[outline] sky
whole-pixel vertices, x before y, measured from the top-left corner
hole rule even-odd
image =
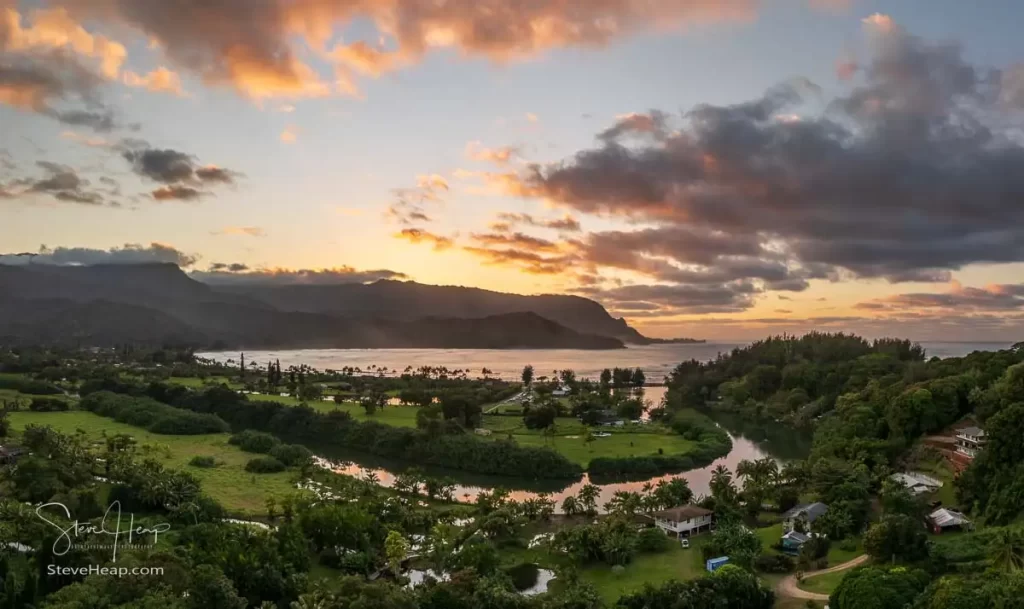
[[[0,0],[0,264],[172,261],[208,282],[326,283],[394,279],[522,293],[563,293],[592,297],[648,335],[732,340],[816,329],[929,340],[1014,341],[1024,335],[1024,40],[1019,34],[1024,5],[1016,0],[992,0],[979,6],[957,0],[261,0]]]

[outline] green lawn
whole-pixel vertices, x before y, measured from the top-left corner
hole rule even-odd
[[[849,561],[859,556],[864,553],[863,546],[859,537],[857,537],[855,549],[851,550],[844,550],[840,548],[841,542],[832,542],[827,556],[829,565],[831,567],[839,565]]]
[[[831,594],[849,571],[845,570],[820,575],[804,579],[803,581],[798,583],[798,588],[811,592],[822,594]]]
[[[56,413],[21,412],[10,413],[12,428],[19,432],[28,424],[49,425],[63,433],[74,433],[80,429],[91,439],[100,440],[104,431],[108,435],[123,433],[133,436],[138,443],[141,455],[153,457],[169,468],[187,470],[202,482],[205,491],[232,513],[263,514],[265,499],[270,496],[282,496],[296,491],[291,481],[295,471],[255,475],[244,471],[245,464],[256,455],[244,452],[228,443],[229,434],[214,434],[190,436],[157,435],[137,427],[120,423],[89,412],[75,411]],[[193,456],[212,456],[222,464],[215,468],[199,468],[187,465]]]
[[[416,417],[419,407],[415,406],[397,406],[389,405],[368,416],[362,406],[355,402],[344,402],[338,405],[332,401],[313,401],[306,404],[321,413],[327,413],[339,410],[347,412],[356,420],[371,420],[385,424],[402,427],[416,427]],[[296,406],[302,403],[297,398],[258,394],[251,394],[247,396],[250,401],[273,401],[288,405]]]
[[[217,385],[224,384],[233,389],[240,389],[244,386],[233,377],[232,378],[221,376],[214,376],[203,379],[195,377],[170,377],[167,382],[193,388],[201,388],[208,385]]]
[[[590,460],[596,457],[656,456],[660,448],[665,455],[686,453],[696,446],[694,442],[687,440],[663,427],[655,425],[628,425],[624,427],[600,427],[591,429],[593,433],[610,433],[609,437],[596,438],[589,445],[583,441],[586,427],[575,418],[561,417],[556,420],[553,437],[546,437],[541,431],[526,429],[520,417],[484,416],[483,427],[493,432],[492,439],[507,438],[509,433],[517,443],[525,446],[546,447],[553,448],[571,460],[585,467],[589,465]]]
[[[772,547],[779,542],[783,534],[783,525],[781,522],[771,526],[756,529],[755,532],[762,542],[762,553],[767,554],[778,554],[779,552]]]
[[[592,565],[580,569],[579,574],[581,579],[594,585],[606,603],[611,606],[622,596],[639,590],[647,583],[657,586],[673,579],[680,580],[690,580],[698,578],[706,574],[700,547],[708,538],[707,534],[691,538],[691,548],[683,550],[678,543],[673,541],[669,550],[659,553],[638,555],[621,573],[615,573],[609,565]]]

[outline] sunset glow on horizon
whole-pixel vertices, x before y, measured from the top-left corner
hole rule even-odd
[[[161,2],[121,0],[0,1],[0,263],[174,262],[203,281],[341,282],[392,279],[520,293],[576,294],[595,300],[648,336],[741,340],[817,329],[928,340],[1020,340],[1024,327],[1024,42],[1019,35],[1024,5],[1004,0],[976,7],[954,0],[919,2],[788,0],[613,0],[602,2],[467,0],[248,0]]]

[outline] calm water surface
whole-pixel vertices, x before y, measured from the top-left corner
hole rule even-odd
[[[710,342],[700,344],[654,345],[607,351],[559,350],[471,350],[415,349],[359,350],[335,349],[264,351],[245,351],[249,361],[264,362],[278,360],[285,366],[304,364],[320,369],[338,369],[348,366],[368,370],[386,367],[389,372],[424,366],[444,366],[453,370],[467,370],[470,376],[478,376],[484,367],[502,378],[517,379],[526,364],[534,365],[537,377],[564,369],[574,369],[580,378],[597,378],[603,368],[626,367],[643,369],[649,382],[658,383],[680,362],[691,359],[707,361],[744,343]],[[730,453],[704,468],[637,481],[621,482],[594,481],[600,488],[599,507],[608,501],[616,491],[640,491],[644,484],[678,477],[686,479],[695,495],[708,494],[712,470],[721,464],[733,472],[740,461],[771,457],[781,462],[806,456],[810,445],[809,437],[781,425],[755,423],[736,417],[715,415],[716,422],[729,432],[734,445]],[[509,489],[513,498],[521,500],[545,493],[559,505],[566,496],[574,495],[590,481],[588,476],[571,483],[473,475],[462,472],[426,468],[427,474],[450,477],[457,483],[456,497],[461,501],[472,501],[480,491],[500,487]],[[362,477],[373,471],[384,487],[393,485],[396,475],[408,466],[360,453],[354,455],[336,447],[311,447],[334,464],[333,469],[339,473]],[[988,351],[1008,348],[1012,343],[983,343],[921,342],[929,357],[959,357],[977,350]],[[666,391],[665,387],[648,387],[644,397],[655,405],[660,403]],[[221,361],[239,356],[235,351],[200,354]]]
[[[401,372],[408,367],[437,366],[468,371],[469,376],[478,376],[485,367],[501,378],[518,379],[525,365],[534,365],[536,376],[550,375],[556,370],[573,369],[580,378],[597,378],[603,368],[626,367],[643,369],[649,383],[661,383],[666,375],[680,362],[692,359],[707,361],[749,343],[727,342],[707,342],[709,343],[634,346],[624,349],[596,351],[561,349],[496,350],[478,349],[463,350],[455,349],[326,349],[245,351],[246,359],[262,364],[277,360],[284,366],[304,364],[320,369],[339,369],[347,366],[368,370],[385,367],[390,371]],[[928,356],[949,357],[962,356],[976,350],[988,351],[1008,348],[1013,342],[1002,343],[956,343],[922,342]],[[212,352],[199,355],[221,361],[238,358],[239,352]]]

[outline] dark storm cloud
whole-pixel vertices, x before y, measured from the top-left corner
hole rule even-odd
[[[367,283],[384,279],[406,279],[407,275],[389,270],[360,270],[347,266],[324,269],[261,269],[250,270],[244,265],[230,265],[226,268],[223,267],[206,271],[192,271],[191,277],[204,283],[226,285],[331,285],[353,283]],[[239,269],[232,271],[232,267]]]
[[[249,270],[248,264],[240,263],[215,263],[210,266],[210,271],[225,271],[234,273],[244,272]]]
[[[126,244],[121,247],[114,247],[107,250],[81,247],[58,247],[52,249],[42,245],[37,253],[9,254],[0,254],[0,264],[14,265],[19,264],[83,265],[106,264],[173,263],[181,267],[189,267],[198,260],[196,256],[186,254],[171,246],[154,242],[147,246],[139,244]]]
[[[1024,252],[1024,147],[1008,126],[1021,126],[1021,115],[1005,112],[1008,103],[1016,99],[1016,74],[968,65],[957,45],[929,43],[889,23],[869,22],[871,58],[859,68],[848,93],[827,103],[824,113],[807,113],[822,94],[812,83],[796,80],[772,89],[759,99],[730,106],[700,105],[683,116],[678,129],[658,138],[633,140],[628,147],[618,142],[623,134],[654,129],[657,122],[626,118],[597,136],[601,144],[561,163],[533,166],[509,192],[544,198],[577,211],[652,223],[664,230],[683,227],[693,232],[721,235],[722,247],[746,247],[745,255],[783,263],[790,269],[818,269],[807,277],[765,278],[768,289],[802,289],[807,278],[846,275],[884,278],[891,282],[948,281],[949,272],[968,264],[1023,261]],[[672,252],[671,258],[706,264],[713,276],[726,261],[707,254],[698,260]],[[629,251],[652,252],[639,238],[623,237],[637,248],[619,247],[603,258],[626,258]]]
[[[124,158],[132,165],[133,171],[139,175],[152,180],[169,184],[177,182],[191,181],[195,180],[195,160],[193,156],[173,150],[145,149],[143,150],[130,150],[123,153]]]

